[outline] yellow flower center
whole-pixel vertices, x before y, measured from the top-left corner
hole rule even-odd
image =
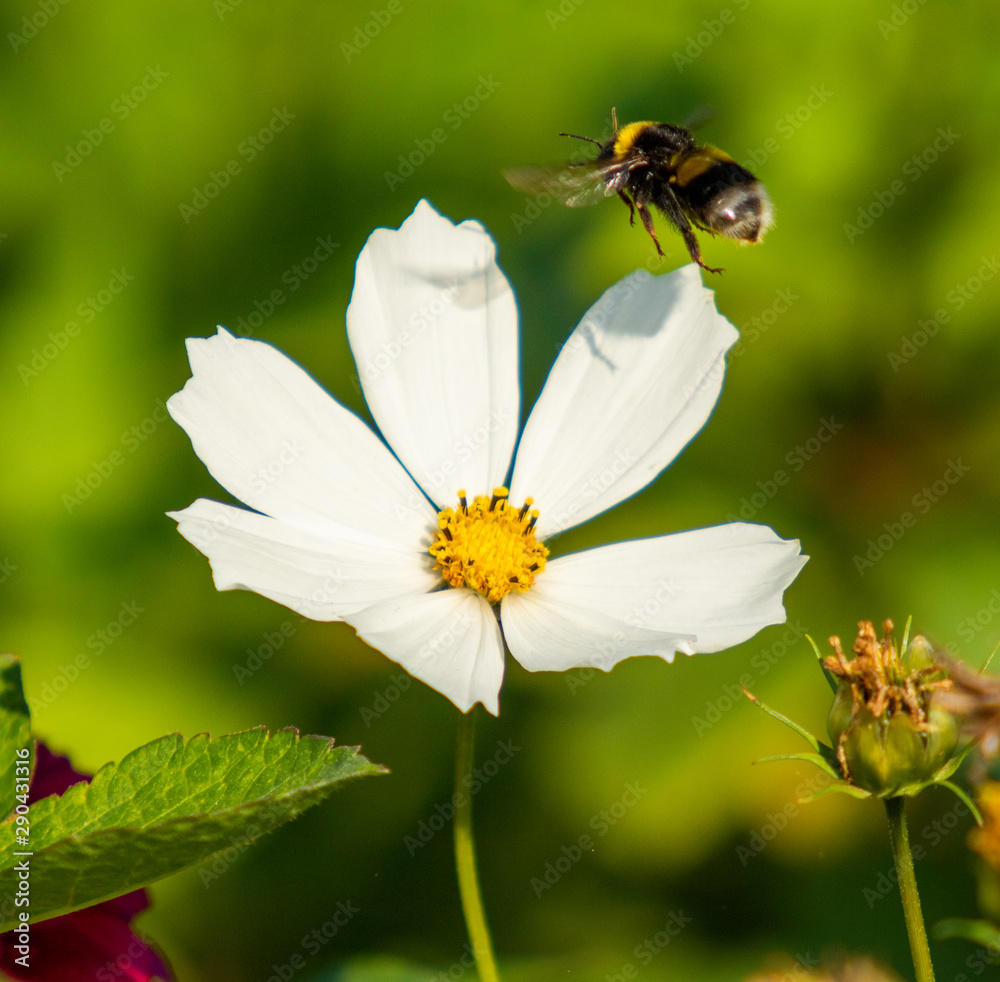
[[[429,550],[444,579],[450,586],[471,588],[481,594],[492,604],[496,604],[512,590],[525,591],[534,583],[535,575],[544,569],[549,550],[535,538],[534,529],[539,512],[530,508],[534,499],[528,498],[519,510],[509,504],[507,487],[494,489],[492,497],[479,495],[469,504],[464,490],[458,491],[459,505],[457,509],[445,508],[438,514],[438,530]]]

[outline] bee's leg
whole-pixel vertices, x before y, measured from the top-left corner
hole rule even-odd
[[[634,216],[635,208],[631,199],[621,190],[617,190],[618,197],[630,208],[630,226],[634,226]]]
[[[691,223],[672,190],[667,185],[665,189],[666,193],[656,203],[681,233],[690,256],[693,261],[708,272],[719,273],[725,271],[721,268],[713,268],[706,265],[702,260],[700,246],[693,230]]]
[[[724,272],[724,268],[713,268],[708,266],[703,262],[700,251],[700,246],[689,224],[687,227],[682,227],[681,231],[690,256],[693,261],[708,272],[713,273],[720,273]]]
[[[652,216],[648,208],[641,202],[637,202],[636,206],[645,229],[652,239],[661,258],[665,256],[656,236]]]

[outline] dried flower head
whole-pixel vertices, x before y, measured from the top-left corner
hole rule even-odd
[[[930,693],[949,688],[951,684],[940,667],[932,663],[915,666],[912,656],[909,665],[903,665],[892,638],[893,622],[887,619],[883,624],[883,639],[877,640],[873,623],[869,621],[859,621],[859,632],[852,649],[855,657],[850,660],[845,656],[839,637],[833,636],[828,640],[836,653],[824,660],[824,667],[838,678],[848,681],[857,703],[867,705],[873,715],[880,716],[885,713],[907,712],[915,724],[926,726]],[[922,639],[913,639],[915,648]]]
[[[874,793],[901,789],[910,783],[924,781],[950,757],[958,740],[953,718],[931,702],[935,695],[952,687],[944,668],[929,657],[929,645],[917,638],[901,658],[892,637],[893,623],[886,619],[882,640],[877,639],[873,622],[862,621],[852,649],[854,658],[846,657],[839,636],[829,638],[835,654],[824,659],[823,668],[841,682],[827,722],[844,778]]]
[[[832,748],[783,715],[770,708],[744,689],[744,693],[758,706],[793,729],[811,744],[814,753],[778,755],[767,760],[801,759],[817,765],[835,780],[826,788],[801,800],[805,801],[830,792],[842,792],[857,798],[913,796],[933,783],[949,788],[978,816],[972,799],[949,780],[970,748],[958,745],[958,721],[940,702],[953,687],[947,670],[925,638],[917,636],[909,643],[909,621],[899,650],[892,639],[892,622],[886,620],[882,639],[877,638],[872,621],[862,621],[849,658],[837,636],[829,638],[834,653],[824,658],[811,638],[806,636],[835,694],[827,722]]]

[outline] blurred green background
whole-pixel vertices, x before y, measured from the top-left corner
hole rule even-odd
[[[483,761],[505,740],[520,748],[475,798],[481,874],[505,978],[616,978],[738,980],[780,950],[808,962],[839,947],[872,952],[909,975],[909,957],[880,806],[830,799],[797,808],[808,767],[750,764],[764,754],[802,749],[793,735],[733,694],[740,677],[762,698],[822,734],[829,695],[802,635],[853,637],[858,618],[905,620],[978,665],[1000,636],[1000,386],[996,215],[1000,212],[998,11],[995,4],[682,2],[433,3],[414,0],[283,4],[226,0],[148,4],[20,0],[3,7],[0,287],[2,647],[21,654],[38,733],[90,770],[167,731],[224,733],[263,723],[332,735],[391,768],[392,776],[353,785],[215,874],[193,871],[158,885],[144,925],[174,961],[180,979],[262,982],[301,955],[303,979],[374,953],[460,973],[465,943],[447,831],[414,852],[404,843],[451,793],[455,709],[419,683],[388,705],[398,667],[356,640],[350,627],[310,623],[257,595],[215,592],[206,560],[178,536],[164,512],[220,492],[161,405],[189,377],[183,338],[211,334],[217,324],[270,341],[309,369],[336,397],[365,414],[343,328],[356,255],[375,226],[398,226],[422,196],[455,221],[474,216],[492,232],[522,310],[524,406],[529,408],[561,343],[585,310],[611,283],[651,260],[651,242],[618,205],[534,211],[500,176],[501,167],[561,159],[577,148],[557,133],[606,134],[613,105],[621,118],[680,122],[707,106],[716,114],[698,133],[757,171],[775,199],[778,225],[760,248],[702,239],[720,310],[743,330],[718,408],[704,431],[652,488],[555,542],[555,551],[750,517],[800,540],[812,559],[786,596],[789,621],[728,652],[678,661],[638,658],[582,683],[578,673],[530,675],[509,661],[500,714],[478,733]],[[912,836],[927,847],[918,869],[928,920],[975,913],[972,867],[952,798],[931,791],[913,805]],[[553,888],[537,896],[531,884],[636,783],[646,791]],[[970,949],[953,941],[935,946],[940,979],[955,978]],[[302,946],[347,901],[360,910],[327,944]],[[659,220],[667,271],[688,261],[679,239]],[[690,922],[666,948],[654,939],[682,913]],[[338,243],[329,259],[303,267],[321,238]],[[409,172],[400,162],[431,140],[435,150]]]

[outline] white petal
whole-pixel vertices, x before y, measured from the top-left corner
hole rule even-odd
[[[501,603],[503,632],[508,648],[520,664],[529,671],[561,671],[576,667],[595,667],[609,672],[621,659],[637,655],[658,655],[669,662],[679,650],[688,653],[694,638],[690,635],[645,629],[626,624],[621,618],[611,616],[580,603],[554,597],[540,587],[541,577],[526,594],[509,594]]]
[[[276,601],[315,621],[334,621],[385,599],[409,593],[433,590],[440,582],[440,577],[432,571],[431,557],[412,551],[339,540],[297,529],[272,518],[201,498],[183,511],[169,513],[178,523],[179,532],[209,558],[217,590],[247,589]]]
[[[187,431],[196,452],[214,477],[230,493],[257,510],[298,528],[322,535],[420,551],[429,544],[428,532],[436,526],[434,510],[395,458],[364,423],[325,392],[306,372],[267,343],[234,337],[221,327],[214,338],[187,340],[193,376],[166,404],[170,414]]]
[[[607,291],[585,316],[563,348],[528,419],[517,453],[510,497],[514,503],[530,495],[541,512],[537,530],[543,538],[592,518],[647,485],[666,467],[707,421],[720,391],[725,368],[724,353],[738,338],[737,330],[715,310],[712,291],[702,287],[699,269],[693,264],[658,278],[640,270]]]
[[[442,693],[464,712],[468,712],[477,701],[496,716],[499,710],[499,693],[504,673],[504,656],[500,630],[491,607],[484,598],[470,590],[449,588],[432,593],[387,601],[345,618],[365,641],[405,668],[409,673]]]
[[[589,665],[607,670],[623,658],[638,653],[656,654],[671,660],[674,652],[713,652],[741,643],[765,626],[785,621],[782,594],[806,562],[797,540],[782,540],[766,526],[737,523],[605,546],[552,560],[525,594],[510,594],[502,603],[502,628],[512,655],[530,671]]]
[[[477,222],[466,221],[456,227],[423,200],[399,230],[377,229],[369,238],[358,259],[353,293],[347,314],[348,335],[367,403],[383,435],[414,478],[439,507],[455,504],[457,490],[464,487],[470,495],[488,493],[506,481],[519,421],[518,342],[517,311],[510,285],[495,261],[495,244]]]

